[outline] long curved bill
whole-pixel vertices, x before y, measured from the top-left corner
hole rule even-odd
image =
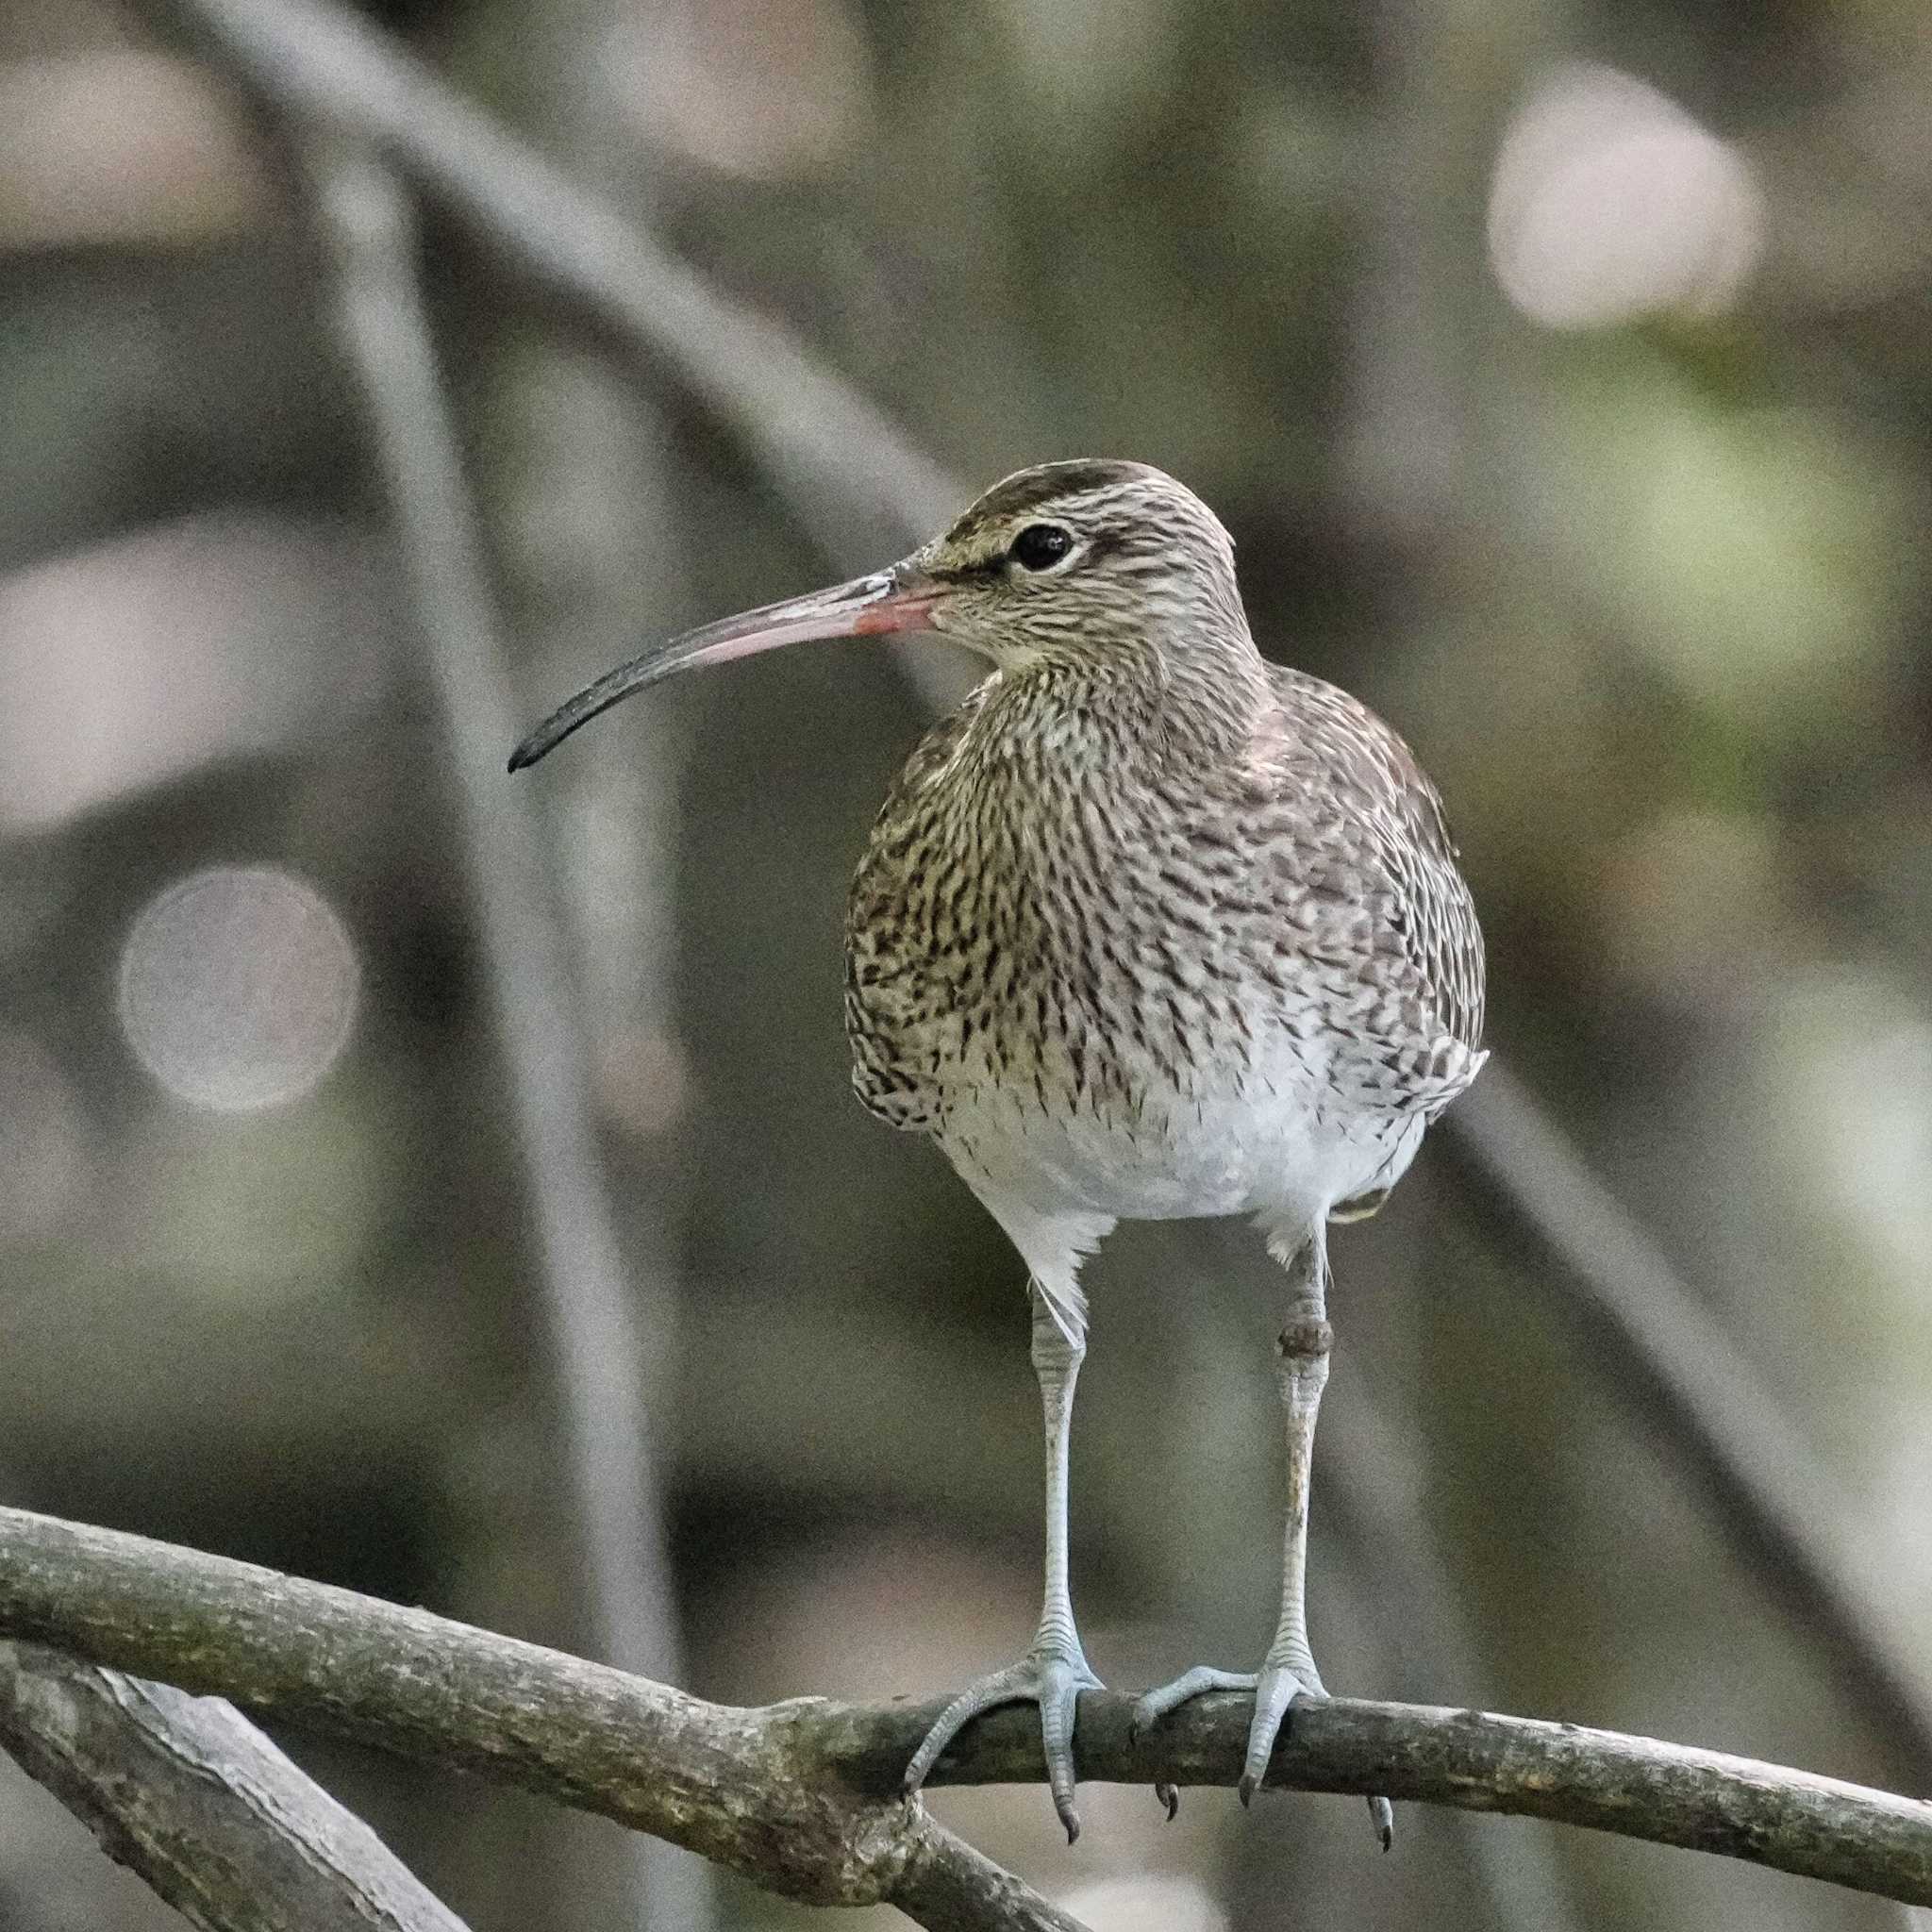
[[[687,669],[724,663],[794,642],[929,629],[936,587],[901,566],[716,622],[658,645],[602,677],[565,703],[518,744],[508,762],[511,773],[532,765],[585,723],[634,692]]]

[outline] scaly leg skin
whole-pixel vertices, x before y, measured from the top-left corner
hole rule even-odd
[[[1041,1387],[1046,1438],[1046,1555],[1042,1615],[1033,1643],[1020,1662],[975,1681],[948,1705],[908,1766],[903,1782],[907,1794],[915,1793],[944,1749],[966,1724],[988,1709],[1012,1702],[1036,1701],[1041,1707],[1043,1747],[1053,1801],[1071,1845],[1080,1830],[1074,1801],[1075,1780],[1072,1746],[1079,1690],[1104,1688],[1087,1662],[1076,1631],[1070,1599],[1068,1563],[1068,1461],[1073,1399],[1085,1341],[1070,1339],[1061,1329],[1038,1287],[1032,1290],[1032,1357]]]
[[[1280,1619],[1259,1673],[1242,1674],[1199,1666],[1139,1700],[1131,1726],[1136,1735],[1193,1697],[1211,1690],[1251,1690],[1257,1699],[1238,1792],[1247,1806],[1263,1780],[1286,1715],[1295,1698],[1321,1699],[1326,1696],[1307,1636],[1305,1585],[1312,1444],[1322,1394],[1327,1378],[1332,1332],[1325,1317],[1326,1244],[1319,1232],[1298,1251],[1290,1265],[1291,1285],[1289,1317],[1278,1341],[1277,1374],[1287,1419],[1289,1478]],[[1392,1810],[1385,1797],[1368,1799],[1376,1836],[1386,1851],[1392,1843]],[[1174,1788],[1161,1783],[1155,1791],[1173,1818],[1179,1801]]]

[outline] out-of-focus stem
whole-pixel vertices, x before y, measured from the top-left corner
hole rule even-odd
[[[556,892],[528,801],[502,777],[504,749],[517,734],[499,627],[455,432],[442,391],[416,263],[414,225],[406,190],[366,144],[323,131],[308,149],[318,204],[338,272],[343,336],[366,395],[432,684],[443,720],[483,955],[535,1222],[534,1241],[557,1366],[573,1495],[579,1515],[596,1645],[618,1667],[675,1678],[679,1654],[654,1452],[642,1397],[651,1364],[629,1294],[595,1138]],[[663,1856],[640,1854],[637,1904],[644,1924],[670,1924]],[[660,1359],[672,1344],[661,1319],[649,1342]],[[689,1925],[688,1898],[678,1899],[678,1923]]]

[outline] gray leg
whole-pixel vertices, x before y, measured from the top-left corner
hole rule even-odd
[[[1134,1715],[1135,1729],[1146,1726],[1194,1696],[1215,1690],[1253,1690],[1257,1699],[1239,1790],[1245,1805],[1262,1782],[1287,1711],[1296,1697],[1324,1698],[1326,1694],[1308,1643],[1306,1621],[1306,1565],[1313,1439],[1329,1364],[1333,1332],[1325,1317],[1326,1257],[1320,1231],[1298,1251],[1289,1265],[1291,1291],[1288,1317],[1277,1343],[1276,1372],[1287,1424],[1288,1485],[1280,1614],[1274,1639],[1257,1674],[1238,1674],[1199,1667],[1141,1699]],[[1386,1849],[1392,1840],[1392,1812],[1386,1798],[1369,1800],[1377,1835]],[[1171,1789],[1156,1788],[1172,1813],[1176,1800]]]
[[[1065,1337],[1037,1286],[1032,1291],[1032,1358],[1041,1386],[1046,1440],[1046,1543],[1043,1603],[1040,1625],[1028,1653],[1016,1664],[974,1682],[949,1704],[925,1738],[904,1774],[907,1792],[916,1791],[943,1750],[967,1723],[988,1709],[1011,1702],[1036,1701],[1041,1706],[1043,1747],[1054,1803],[1071,1844],[1080,1833],[1074,1804],[1074,1775],[1072,1744],[1079,1690],[1103,1688],[1085,1658],[1076,1630],[1070,1598],[1068,1551],[1068,1466],[1073,1401],[1085,1343]]]

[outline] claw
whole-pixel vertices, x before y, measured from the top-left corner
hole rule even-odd
[[[1143,1729],[1158,1721],[1164,1712],[1156,1706],[1161,1692],[1150,1691],[1137,1702],[1128,1723],[1128,1740],[1130,1747],[1137,1745]],[[1178,1790],[1166,1780],[1157,1780],[1153,1789],[1157,1799],[1165,1808],[1167,1822],[1172,1823],[1177,1816],[1180,1803]]]
[[[1394,1831],[1392,1807],[1387,1797],[1372,1796],[1367,1800],[1375,1835],[1383,1852],[1387,1853],[1392,1849]]]
[[[1202,1666],[1194,1667],[1168,1684],[1148,1691],[1138,1701],[1128,1725],[1130,1740],[1193,1697],[1214,1690],[1247,1690],[1256,1694],[1256,1706],[1250,1726],[1246,1757],[1236,1790],[1243,1806],[1249,1807],[1264,1782],[1275,1744],[1291,1707],[1299,1700],[1324,1698],[1318,1676],[1307,1682],[1287,1667],[1268,1664],[1259,1674],[1235,1674]],[[1392,1810],[1385,1797],[1368,1800],[1377,1840],[1386,1852],[1392,1846],[1393,1829]],[[1169,1807],[1170,1820],[1177,1811],[1178,1796],[1165,1782],[1156,1784],[1156,1796]]]
[[[1299,1697],[1322,1694],[1318,1687],[1307,1687],[1289,1669],[1277,1665],[1265,1667],[1259,1676],[1241,1784],[1245,1802],[1264,1780],[1279,1733],[1291,1706]]]

